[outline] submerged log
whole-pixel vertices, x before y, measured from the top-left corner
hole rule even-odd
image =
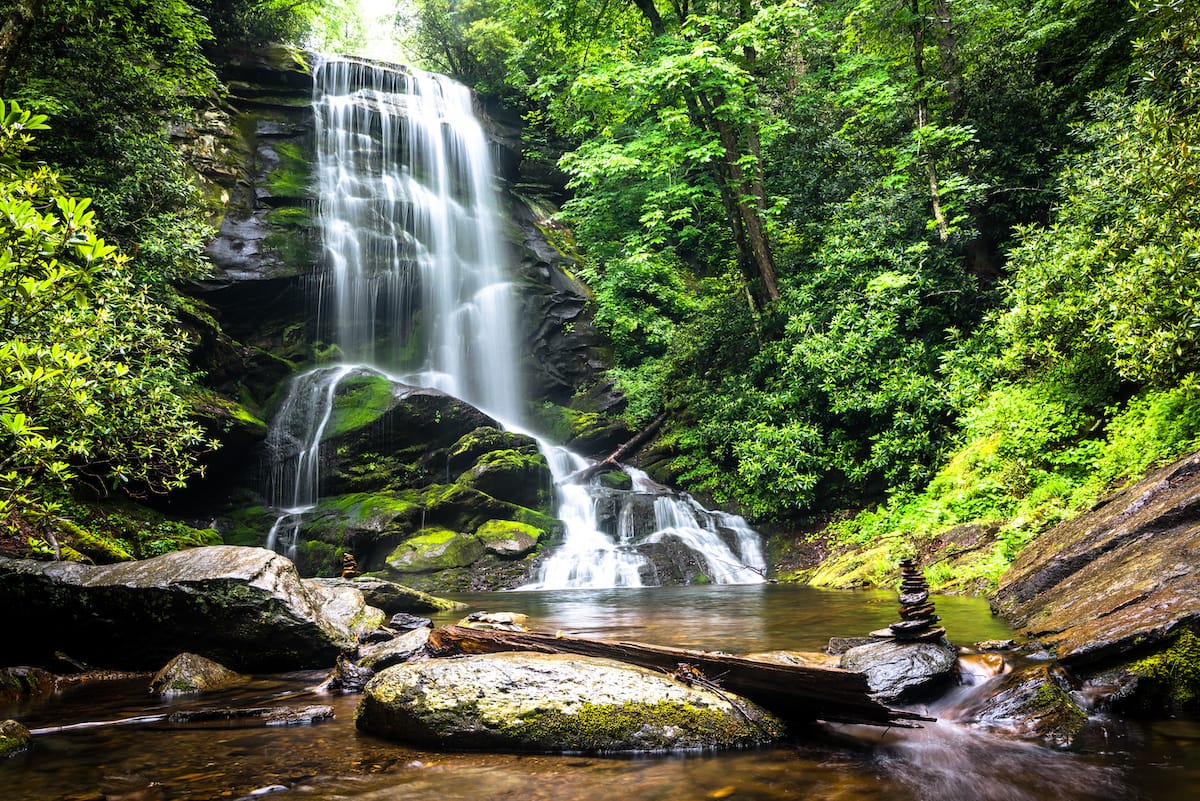
[[[436,656],[524,651],[555,654],[570,654],[611,659],[687,677],[691,670],[699,671],[706,680],[729,692],[745,697],[782,718],[791,721],[819,721],[904,727],[914,727],[917,721],[930,721],[934,719],[912,712],[889,708],[872,697],[865,674],[836,668],[808,665],[784,665],[717,653],[630,642],[614,642],[529,632],[514,632],[470,629],[457,626],[437,628],[430,634],[428,649]]]

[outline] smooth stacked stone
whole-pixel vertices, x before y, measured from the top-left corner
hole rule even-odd
[[[924,642],[935,640],[944,636],[945,629],[935,625],[940,619],[935,613],[935,606],[929,599],[928,585],[921,571],[913,559],[905,559],[900,562],[902,573],[902,580],[899,597],[901,621],[889,625],[888,630],[895,639],[903,641]]]

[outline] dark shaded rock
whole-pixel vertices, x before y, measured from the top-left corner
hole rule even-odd
[[[846,669],[866,673],[871,692],[882,701],[891,702],[914,700],[930,696],[957,678],[957,654],[954,649],[943,643],[907,643],[890,640],[881,640],[852,648],[842,654],[840,666]]]
[[[0,703],[9,703],[51,693],[56,689],[56,677],[48,671],[37,667],[19,666],[18,667],[0,668]]]
[[[399,613],[392,616],[387,625],[387,627],[400,632],[405,632],[420,628],[433,628],[433,623],[429,618],[421,617],[405,613]]]
[[[32,743],[32,736],[28,729],[15,720],[5,720],[0,723],[0,759],[16,755],[28,749]]]
[[[413,629],[381,643],[360,648],[359,665],[376,672],[391,666],[412,660],[426,654],[425,646],[429,639],[430,629],[422,627]]]
[[[394,615],[393,620],[403,615],[399,613],[448,611],[465,608],[465,604],[437,597],[382,578],[371,576],[360,576],[352,579],[318,578],[312,581],[327,587],[348,587],[360,591],[368,605],[380,609],[385,613]]]
[[[362,691],[367,683],[376,671],[372,668],[356,664],[344,656],[339,656],[334,667],[324,681],[316,688],[316,692],[334,692],[357,693]]]
[[[86,662],[113,667],[156,668],[185,649],[200,651],[240,671],[267,671],[330,665],[340,653],[353,653],[359,633],[378,627],[384,616],[364,603],[361,593],[348,588],[330,588],[300,579],[291,561],[266,549],[216,546],[170,553],[146,561],[97,566],[0,558],[0,605],[25,611],[9,620],[8,637],[16,658],[36,662],[64,649]]]
[[[594,753],[709,750],[764,744],[782,736],[783,724],[750,702],[683,685],[662,674],[607,660],[521,652],[455,659],[440,659],[397,666],[381,672],[369,683],[356,714],[356,725],[362,731],[423,746],[546,752],[578,751]]]
[[[222,665],[197,654],[184,653],[175,657],[155,675],[150,684],[150,692],[155,695],[170,696],[182,694],[206,692],[228,688],[247,682],[248,677],[226,668]]]
[[[980,703],[964,711],[962,719],[986,728],[1004,731],[1023,738],[1036,738],[1060,748],[1068,747],[1087,722],[1087,714],[1072,697],[1070,683],[1061,669],[1040,663],[1003,676],[990,696]]]
[[[1167,646],[1173,633],[1187,626],[1200,626],[1200,456],[1199,452],[1152,473],[1142,481],[1107,498],[1097,506],[1041,535],[1026,547],[1002,579],[993,600],[994,608],[1027,637],[1038,639],[1053,648],[1059,659],[1073,668],[1104,668],[1128,656],[1144,657],[1153,649]]]

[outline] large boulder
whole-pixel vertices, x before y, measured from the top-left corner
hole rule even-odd
[[[1052,648],[1059,659],[1077,672],[1091,672],[1168,647],[1182,630],[1200,628],[1200,456],[1199,452],[1155,472],[1138,483],[1107,498],[1092,509],[1052,529],[1029,544],[1001,580],[993,601],[994,608],[1025,635]]]
[[[170,553],[148,560],[100,566],[0,558],[0,606],[11,611],[5,626],[6,648],[14,660],[40,662],[59,650],[91,664],[134,669],[156,669],[181,651],[198,652],[240,671],[265,671],[330,666],[339,654],[355,652],[358,636],[383,622],[383,613],[366,605],[360,592],[349,587],[326,587],[300,578],[291,561],[267,549],[230,546],[213,546]]]
[[[383,671],[368,683],[356,715],[357,728],[365,732],[424,746],[517,751],[613,753],[705,750],[762,745],[783,735],[782,723],[748,701],[682,684],[662,674],[605,659],[525,653],[506,653],[399,665]]]
[[[848,649],[841,657],[840,667],[866,674],[872,694],[884,702],[909,701],[929,696],[957,679],[957,652],[944,642],[915,643],[884,639],[874,642]]]

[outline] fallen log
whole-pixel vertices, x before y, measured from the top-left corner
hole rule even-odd
[[[686,674],[692,669],[698,670],[706,680],[732,693],[745,697],[787,721],[820,721],[915,728],[917,721],[931,721],[935,719],[912,712],[889,708],[872,697],[864,674],[832,667],[778,664],[718,653],[631,642],[614,642],[539,633],[480,630],[448,625],[431,632],[427,647],[434,656],[446,656],[521,651],[606,658],[674,674]]]
[[[666,418],[665,411],[657,417],[641,431],[620,446],[605,458],[571,474],[564,479],[563,483],[581,483],[602,472],[620,469],[620,462],[630,456],[656,433]]]

